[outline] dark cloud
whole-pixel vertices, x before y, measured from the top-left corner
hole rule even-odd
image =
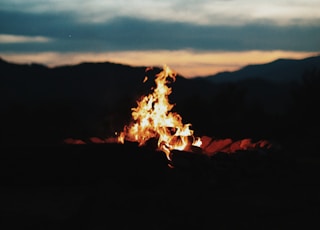
[[[5,52],[9,51],[16,52],[55,51],[63,52],[76,51],[102,51],[135,50],[165,49],[172,50],[182,49],[207,50],[224,50],[228,51],[255,50],[273,50],[310,51],[320,51],[320,25],[291,26],[277,26],[269,23],[249,24],[241,26],[202,26],[184,23],[175,23],[156,21],[148,21],[131,18],[119,18],[103,23],[82,23],[76,20],[72,14],[63,13],[59,14],[35,14],[15,12],[0,11],[0,34],[5,34],[35,36],[44,36],[54,39],[47,43],[42,43],[0,44],[0,52]]]

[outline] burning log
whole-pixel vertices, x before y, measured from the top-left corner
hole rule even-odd
[[[97,137],[91,137],[90,140],[92,143],[100,144],[107,143],[105,141]]]
[[[252,139],[248,138],[243,139],[235,141],[234,142],[231,138],[221,139],[214,139],[207,136],[201,138],[201,140],[204,140],[204,145],[200,147],[202,148],[204,154],[211,156],[219,152],[230,153],[235,153],[235,152],[244,150],[253,151],[259,150],[268,149],[272,148],[273,145],[269,141],[265,140],[260,140],[256,142],[253,142]]]
[[[203,148],[203,151],[205,154],[212,155],[215,153],[222,151],[226,151],[227,147],[229,147],[232,143],[232,141],[229,137],[228,139],[216,140],[212,139],[206,147],[207,148]]]
[[[83,141],[83,140],[71,138],[68,138],[63,141],[63,142],[67,144],[85,144],[87,143]]]

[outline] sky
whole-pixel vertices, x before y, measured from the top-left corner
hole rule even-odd
[[[19,63],[37,63],[52,66],[76,64],[83,62],[112,62],[136,66],[161,66],[165,64],[185,77],[205,76],[224,71],[233,71],[249,64],[259,64],[269,62],[279,58],[290,58],[299,59],[320,54],[320,0],[314,0],[161,0],[115,0],[0,0],[0,57],[8,61]]]

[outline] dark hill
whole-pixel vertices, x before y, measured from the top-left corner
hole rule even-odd
[[[154,84],[154,76],[162,70],[158,67],[146,72],[146,67],[137,67],[109,62],[97,63],[88,63],[50,68],[40,64],[16,64],[0,59],[1,74],[0,79],[0,96],[1,110],[0,114],[1,136],[1,143],[55,143],[69,137],[86,139],[93,136],[102,137],[107,137],[122,129],[130,120],[131,108],[136,106],[136,102],[140,97],[149,93]],[[269,138],[287,137],[286,132],[294,126],[298,126],[289,132],[290,136],[296,134],[306,125],[303,121],[307,120],[311,123],[317,124],[316,116],[309,120],[308,113],[316,114],[314,104],[319,99],[318,80],[319,72],[316,68],[302,74],[301,66],[313,66],[320,57],[312,57],[308,59],[291,61],[287,60],[280,60],[264,65],[244,68],[241,73],[246,70],[249,76],[252,69],[258,72],[265,73],[265,69],[290,70],[289,73],[294,72],[287,65],[299,66],[301,71],[295,72],[297,80],[300,72],[301,85],[288,82],[271,81],[266,78],[245,78],[240,81],[212,81],[212,77],[187,79],[179,75],[176,81],[170,85],[172,89],[172,93],[169,97],[171,103],[176,105],[173,110],[181,115],[184,123],[191,123],[193,128],[197,133],[217,137],[227,137],[242,138],[246,137]],[[311,129],[304,134],[305,139],[311,135]],[[148,75],[148,81],[143,83],[144,77]],[[287,77],[294,76],[287,73]],[[299,119],[299,126],[295,119]]]
[[[265,64],[249,65],[242,68],[236,71],[232,72],[223,72],[207,77],[210,81],[217,83],[228,82],[237,82],[249,79],[255,79],[271,81],[276,83],[280,83],[297,82],[301,83],[301,76],[307,71],[320,68],[320,56],[316,56],[298,60],[294,59],[279,59]]]
[[[287,109],[286,105],[291,102],[292,88],[298,84],[303,84],[303,76],[309,72],[320,70],[320,56],[314,56],[303,59],[279,59],[265,64],[249,65],[233,72],[223,72],[213,75],[205,77],[208,81],[217,84],[235,84],[247,91],[246,98],[251,103],[258,103],[263,105],[263,109],[269,112],[276,113],[282,113]]]

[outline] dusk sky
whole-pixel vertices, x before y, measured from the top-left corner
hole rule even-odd
[[[112,0],[1,0],[0,7],[0,57],[8,61],[19,63],[29,63],[34,62],[52,66],[90,62],[102,62],[106,61],[137,66],[161,66],[165,64],[186,77],[201,76],[208,75],[227,70],[235,70],[248,64],[254,64],[265,63],[280,58],[303,58],[320,54],[320,0],[270,0],[266,1],[252,0],[147,0]]]

